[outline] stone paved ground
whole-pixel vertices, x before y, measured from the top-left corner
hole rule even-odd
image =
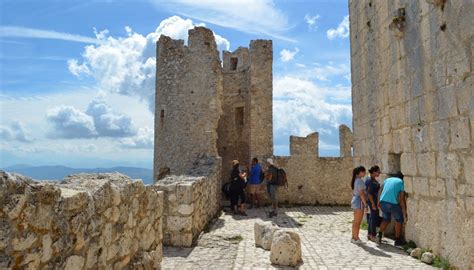
[[[372,242],[359,246],[350,243],[352,213],[350,208],[343,207],[310,207],[282,208],[277,218],[271,219],[281,227],[285,227],[298,232],[302,240],[302,249],[303,263],[298,268],[303,269],[434,269],[408,256],[401,250],[392,246],[391,241],[387,239],[385,244],[378,246]],[[268,208],[250,209],[247,217],[222,214],[214,223],[208,232],[201,235],[196,247],[190,248],[183,248],[165,247],[162,269],[268,269],[277,268],[269,263],[269,252],[254,246],[253,225],[256,219],[269,220],[266,216],[269,210]],[[361,231],[361,239],[366,239],[366,231]]]

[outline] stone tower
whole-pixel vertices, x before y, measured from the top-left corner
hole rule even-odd
[[[261,159],[271,156],[273,152],[272,109],[272,69],[273,53],[271,40],[253,40],[248,48],[239,47],[235,52],[223,52],[223,95],[222,102],[223,114],[219,122],[218,135],[218,150],[223,162],[223,181],[227,180],[231,160],[238,159],[242,165],[247,165],[254,156]]]
[[[157,44],[156,94],[155,111],[155,142],[154,165],[154,176],[155,182],[159,173],[168,170],[171,175],[188,174],[190,169],[197,160],[204,156],[217,157],[217,126],[221,114],[222,78],[221,62],[212,31],[202,26],[189,30],[188,46],[184,46],[184,40],[174,40],[166,36],[161,36]]]
[[[474,23],[474,2],[470,0],[448,1],[429,1],[423,0],[401,1],[368,1],[350,0],[350,25],[352,76],[352,92],[355,163],[367,166],[380,164],[384,173],[401,170],[405,177],[405,188],[408,195],[408,222],[406,228],[406,238],[414,240],[419,246],[428,247],[448,258],[450,262],[464,270],[474,265],[474,149]]]
[[[272,116],[272,42],[268,40],[252,40],[249,48],[240,48],[233,52],[224,52],[222,66],[212,30],[202,27],[197,27],[189,31],[188,46],[184,46],[184,41],[161,36],[157,44],[157,56],[155,116],[155,142],[154,175],[155,182],[163,173],[176,175],[187,174],[201,157],[222,157],[223,179],[227,180],[231,160],[239,159],[243,165],[249,164],[251,157],[265,158],[273,154]]]

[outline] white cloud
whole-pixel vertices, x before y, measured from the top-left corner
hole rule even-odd
[[[52,39],[70,41],[76,42],[96,44],[100,43],[100,40],[90,37],[67,33],[62,32],[58,32],[50,30],[44,30],[40,29],[30,28],[15,26],[0,26],[0,37],[12,37],[29,38],[48,39]]]
[[[338,134],[338,126],[342,123],[350,123],[352,115],[350,100],[350,87],[322,87],[307,79],[298,78],[293,76],[285,76],[281,77],[276,77],[274,81],[274,99],[273,104],[274,122],[275,144],[280,146],[288,144],[288,136],[292,135],[305,136],[314,131],[322,131],[327,134]],[[331,136],[326,145],[337,145],[338,136]],[[334,102],[335,98],[339,102]]]
[[[154,144],[154,133],[153,129],[146,127],[144,128],[139,128],[139,129],[136,136],[135,137],[125,138],[120,141],[120,144],[125,148],[147,149],[152,149]]]
[[[149,0],[156,4],[159,9],[166,8],[181,15],[209,23],[238,30],[246,33],[267,35],[277,39],[294,42],[295,40],[284,35],[285,31],[289,30],[288,19],[284,12],[278,9],[273,0],[223,0],[219,1],[211,0],[179,0],[175,1],[161,0]]]
[[[113,112],[110,106],[103,101],[94,100],[89,105],[85,113],[71,106],[58,106],[47,111],[47,119],[53,126],[51,136],[57,138],[75,139],[80,138],[115,137],[125,137],[135,135],[136,131],[131,118],[120,113]]]
[[[282,49],[284,50],[280,51],[280,60],[283,62],[287,62],[293,60],[295,56],[299,51],[300,50],[296,47],[293,51],[286,49]]]
[[[0,137],[2,140],[9,141],[30,142],[33,140],[29,137],[29,133],[22,122],[18,121],[14,121],[9,125],[0,125]]]
[[[318,14],[314,16],[312,16],[308,14],[306,14],[304,18],[305,22],[309,25],[308,26],[309,31],[314,31],[318,29],[317,21],[320,17],[320,15]]]
[[[350,32],[349,31],[349,15],[345,16],[336,29],[332,28],[331,27],[328,31],[327,29],[327,38],[331,40],[338,37],[341,38],[345,38],[349,37]]]
[[[87,65],[83,64],[79,65],[77,60],[75,59],[69,59],[68,62],[68,68],[71,73],[76,76],[80,76],[81,74],[85,74],[90,75],[90,71]]]
[[[71,106],[61,106],[48,110],[47,114],[47,118],[49,122],[53,124],[54,130],[52,134],[53,137],[64,138],[90,138],[95,137],[97,133],[94,126],[94,122],[92,117],[77,109]]]
[[[145,36],[134,32],[130,27],[126,27],[127,37],[117,37],[108,36],[108,31],[96,32],[96,36],[102,43],[99,45],[95,45],[86,46],[82,55],[83,59],[82,63],[74,59],[69,62],[69,68],[70,72],[77,76],[82,75],[89,75],[94,77],[97,83],[97,87],[108,93],[117,93],[129,96],[136,96],[148,102],[150,110],[153,111],[154,105],[156,58],[156,42],[161,34],[166,35],[176,39],[182,39],[187,41],[188,34],[188,30],[202,24],[195,24],[189,19],[183,19],[177,16],[172,16],[162,21],[155,31],[150,33]],[[219,49],[229,50],[230,45],[229,41],[219,35],[215,35],[217,45]]]
[[[120,113],[113,112],[110,106],[103,101],[93,100],[89,105],[86,111],[87,114],[91,116],[94,120],[94,125],[97,132],[99,136],[112,137],[124,137],[134,135],[136,131],[133,125],[131,118]]]

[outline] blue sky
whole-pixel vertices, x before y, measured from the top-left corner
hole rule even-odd
[[[235,0],[119,1],[13,1],[2,0],[0,6],[0,167],[16,164],[49,165],[58,164],[77,167],[89,167],[126,165],[151,167],[153,155],[153,113],[155,42],[161,33],[176,38],[186,39],[188,29],[196,25],[204,25],[213,29],[219,49],[235,50],[240,46],[248,46],[250,40],[261,38],[274,40],[274,133],[275,155],[288,155],[289,135],[305,136],[314,131],[320,131],[320,155],[325,156],[339,155],[338,124],[351,124],[350,76],[350,56],[348,20],[348,5],[346,0],[310,1]]]

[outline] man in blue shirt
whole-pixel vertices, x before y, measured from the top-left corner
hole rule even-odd
[[[380,243],[382,239],[384,230],[386,229],[391,220],[391,216],[393,215],[396,221],[395,228],[395,246],[401,246],[406,242],[401,238],[402,227],[404,222],[407,218],[406,203],[406,199],[404,189],[403,174],[399,172],[395,174],[389,174],[389,178],[385,179],[381,188],[379,192],[379,207],[383,213],[383,221],[380,227],[377,241]]]
[[[252,160],[250,172],[250,179],[248,183],[249,185],[249,190],[251,205],[251,209],[254,205],[258,208],[260,205],[259,201],[258,194],[259,187],[262,181],[261,174],[262,176],[262,169],[259,163],[257,158],[253,158]]]

